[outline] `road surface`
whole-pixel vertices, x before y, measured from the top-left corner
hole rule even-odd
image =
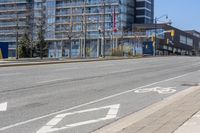
[[[0,68],[0,132],[5,133],[82,133],[86,133],[94,131],[117,120],[151,105],[192,86],[198,85],[200,82],[200,57],[157,57],[155,58],[148,58],[93,62],[87,62],[67,64],[62,64],[35,66],[31,66],[4,68]]]

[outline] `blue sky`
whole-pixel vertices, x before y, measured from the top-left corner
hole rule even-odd
[[[170,20],[171,19],[172,21],[172,26],[174,26],[181,29],[186,30],[194,29],[200,32],[200,0],[155,0],[155,17],[158,17],[163,15],[164,14],[168,14]],[[167,20],[163,18],[162,20],[165,21]]]

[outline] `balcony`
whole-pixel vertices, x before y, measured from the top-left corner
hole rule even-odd
[[[7,5],[19,3],[27,3],[27,0],[0,0],[0,5]]]

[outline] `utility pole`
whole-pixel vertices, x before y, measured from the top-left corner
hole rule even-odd
[[[19,36],[19,30],[18,32],[19,28],[19,22],[18,9],[17,0],[15,4],[16,8],[16,60],[20,59],[19,58],[19,48],[18,44]]]
[[[86,50],[86,46],[87,32],[87,25],[86,12],[86,0],[84,2],[84,49],[83,47],[84,51],[84,56],[86,59],[87,55],[85,54],[87,54]]]
[[[31,44],[30,51],[30,58],[34,57],[33,56],[33,26],[34,28],[33,24],[32,20],[33,22],[33,2],[34,1],[30,0],[28,3],[27,9],[28,7],[27,12],[28,10],[27,17],[28,31],[28,33],[30,41],[30,46]]]
[[[155,36],[154,49],[154,56],[156,56],[157,46],[157,18],[155,18],[154,28],[155,32]]]
[[[81,58],[85,57],[83,55],[83,40],[84,28],[83,21],[83,17],[82,15],[81,26],[81,31],[82,29],[81,34],[81,46],[80,50],[81,52],[81,56],[80,54]],[[83,11],[82,12],[83,14]]]
[[[71,58],[72,54],[72,46],[71,42],[72,38],[73,34],[72,36],[73,32],[73,25],[72,21],[73,17],[72,15],[73,15],[72,7],[71,8],[70,22],[70,32],[68,36],[69,40],[70,48],[70,53],[69,57]]]
[[[105,42],[106,44],[105,35],[106,30],[105,23],[105,18],[106,20],[105,16],[106,12],[106,7],[105,0],[103,2],[103,57],[105,57]]]
[[[166,17],[166,19],[168,19],[168,15],[166,14],[164,15],[163,15],[159,17],[155,17],[154,28],[155,33],[155,37],[154,41],[155,39],[154,44],[154,56],[158,55],[157,54],[156,52],[157,50],[157,21],[160,21],[158,20],[164,17]]]
[[[41,14],[42,12],[41,16],[42,16],[41,21],[41,25],[40,28],[42,29],[40,29],[42,33],[42,36],[45,36],[45,29],[43,29],[45,25],[45,17],[46,19],[45,12],[45,7],[44,3],[45,5],[45,0],[42,0],[42,4],[41,2],[42,6],[41,4],[42,8],[41,11],[42,9]],[[43,45],[44,44],[40,43],[40,58],[43,59]],[[45,39],[45,38],[44,37],[44,39]]]

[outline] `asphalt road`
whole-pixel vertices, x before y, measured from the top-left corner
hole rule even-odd
[[[94,131],[125,116],[138,111],[162,100],[178,92],[200,83],[200,57],[157,57],[155,58],[133,59],[109,61],[62,64],[35,66],[14,67],[6,68],[0,68],[0,132],[5,133],[47,133],[51,132],[60,133],[86,133]],[[1,111],[1,103],[7,103],[6,111]]]

